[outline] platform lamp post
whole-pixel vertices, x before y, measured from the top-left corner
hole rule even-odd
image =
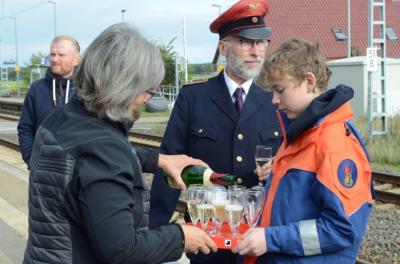
[[[122,9],[121,12],[121,20],[123,24],[124,22],[124,14],[127,10],[126,9]]]
[[[347,0],[347,29],[348,33],[347,46],[347,51],[348,57],[351,57],[351,0]]]
[[[217,67],[218,72],[219,70],[220,69],[222,68],[222,61],[220,53],[218,56]],[[214,7],[218,8],[218,16],[220,16],[221,12],[221,5],[217,4],[211,4],[212,7]]]
[[[217,8],[218,8],[218,15],[222,14],[221,13],[221,5],[215,4],[210,5]]]
[[[57,34],[57,18],[56,5],[56,1],[54,0],[48,0],[47,3],[52,4],[53,4],[53,10],[54,26],[54,35],[56,38]]]
[[[19,75],[20,70],[21,72],[21,68],[19,67],[18,60],[18,42],[17,20],[15,16],[11,16],[7,18],[14,20],[14,26],[15,44],[15,63],[16,81],[16,87],[17,97],[19,97],[20,93],[18,85]]]

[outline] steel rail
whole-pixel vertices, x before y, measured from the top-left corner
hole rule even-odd
[[[398,185],[400,186],[400,174],[384,172],[380,171],[374,171],[372,172],[373,178],[376,181]]]
[[[129,140],[133,145],[137,145],[156,148],[160,147],[162,137],[158,136],[141,133],[135,132],[130,131],[128,135]],[[373,171],[372,174],[373,179],[378,182],[394,184],[395,185],[400,186],[400,174],[393,174],[385,172],[377,171]],[[376,200],[386,203],[392,203],[400,205],[400,194],[389,190],[375,190],[376,194]],[[13,142],[0,138],[0,144],[6,146],[15,150],[19,152],[19,145]],[[183,207],[178,211],[182,211]],[[178,207],[182,207],[182,203],[181,205]]]

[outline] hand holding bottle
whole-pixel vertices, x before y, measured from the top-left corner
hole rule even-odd
[[[185,247],[184,249],[185,253],[190,252],[188,253],[193,253],[197,254],[198,250],[205,254],[209,254],[211,250],[212,251],[215,252],[217,251],[217,247],[214,241],[202,230],[194,226],[182,225],[183,232],[185,237]]]
[[[159,154],[159,160],[158,164],[160,168],[164,170],[174,181],[176,186],[177,186],[181,189],[186,189],[185,183],[183,181],[181,177],[182,170],[186,167],[190,165],[201,165],[207,167],[209,166],[201,160],[192,158],[186,155],[169,155]]]

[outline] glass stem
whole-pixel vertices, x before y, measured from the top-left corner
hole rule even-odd
[[[208,222],[205,223],[201,222],[202,228],[203,231],[206,232],[206,230]]]

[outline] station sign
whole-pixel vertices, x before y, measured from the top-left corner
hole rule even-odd
[[[378,62],[379,64],[377,53],[377,48],[375,47],[371,47],[373,48],[367,48],[366,55],[367,53],[367,71],[370,72],[374,72],[378,71]]]

